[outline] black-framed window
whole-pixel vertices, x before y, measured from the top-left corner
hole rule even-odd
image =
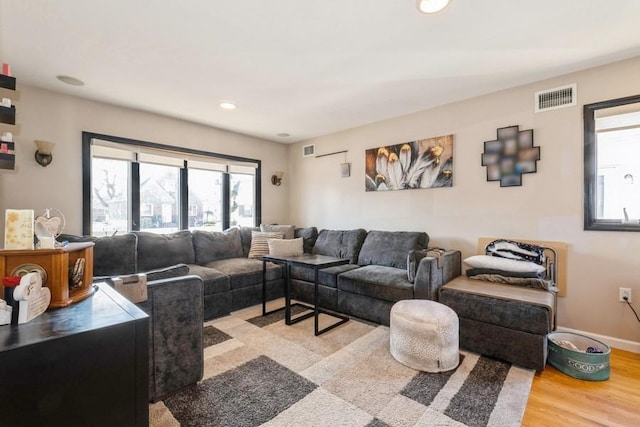
[[[261,222],[261,160],[252,159],[95,133],[82,132],[83,179],[83,234],[99,236],[118,234],[139,230],[162,233],[168,233],[183,229],[222,230],[236,225],[255,226]]]
[[[640,231],[640,164],[637,160],[640,156],[640,94],[628,97],[615,99],[584,105],[584,229],[603,231]]]

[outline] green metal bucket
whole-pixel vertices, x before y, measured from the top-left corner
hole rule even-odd
[[[609,379],[610,373],[610,347],[604,343],[587,336],[568,332],[553,332],[548,335],[548,344],[549,350],[548,363],[560,371],[572,377],[585,380],[594,381],[601,381]],[[554,341],[568,341],[574,344],[580,351],[564,348],[555,343]],[[603,353],[586,353],[587,347],[596,347],[603,351]]]

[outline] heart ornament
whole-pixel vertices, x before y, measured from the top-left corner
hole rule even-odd
[[[45,218],[40,216],[35,219],[35,225],[36,235],[43,235],[37,233],[45,231],[49,234],[47,235],[56,236],[59,231],[61,224],[61,220],[59,217]]]

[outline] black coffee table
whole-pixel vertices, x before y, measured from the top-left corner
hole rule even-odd
[[[327,311],[318,307],[319,293],[319,285],[318,278],[319,270],[326,268],[347,264],[349,263],[349,259],[344,259],[322,255],[310,254],[304,254],[299,256],[282,257],[269,255],[262,257],[263,263],[263,276],[262,290],[263,304],[263,316],[282,309],[280,308],[266,312],[266,263],[270,262],[282,265],[284,266],[285,300],[285,324],[291,325],[314,316],[314,331],[317,336],[349,321],[348,317]],[[299,316],[293,319],[291,317],[291,289],[290,276],[291,266],[297,266],[314,270],[314,301],[313,306],[298,303],[294,304],[314,311]],[[319,313],[322,313],[340,320],[339,321],[319,331],[318,317]]]

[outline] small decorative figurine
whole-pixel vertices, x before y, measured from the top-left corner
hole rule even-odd
[[[49,288],[42,286],[42,277],[38,272],[24,274],[20,280],[20,284],[15,288],[13,296],[15,301],[19,302],[18,324],[26,323],[45,312],[48,307],[51,300],[51,294]]]
[[[11,323],[12,309],[12,307],[7,304],[3,299],[0,299],[0,325],[6,325]]]

